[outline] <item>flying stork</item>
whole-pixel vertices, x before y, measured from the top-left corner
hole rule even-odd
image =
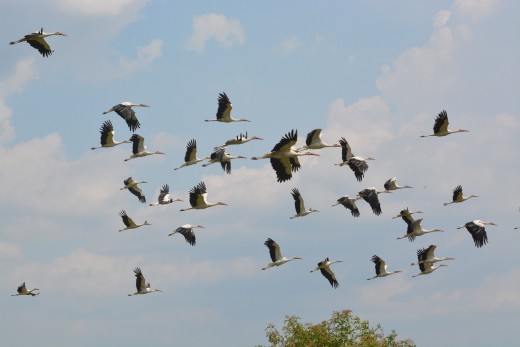
[[[439,258],[434,255],[434,252],[437,246],[435,245],[430,245],[430,246],[426,248],[420,249],[417,251],[418,258],[423,259],[418,261],[417,263],[411,263],[412,266],[421,264],[422,263],[427,262],[432,264],[436,262],[444,261],[449,260],[453,260],[455,259],[451,257],[447,257]]]
[[[34,297],[35,296],[40,294],[39,292],[35,293],[32,292],[37,291],[39,291],[38,287],[30,290],[27,290],[25,283],[25,282],[18,286],[17,290],[17,294],[10,295],[13,296],[18,296],[29,295]]]
[[[357,217],[359,217],[360,213],[355,203],[357,200],[361,199],[361,197],[353,198],[351,198],[347,195],[337,199],[337,200],[336,204],[332,205],[332,207],[340,204],[351,211],[352,216]]]
[[[319,156],[319,154],[308,152],[301,152],[299,153],[291,148],[297,143],[297,130],[293,130],[287,133],[273,148],[270,152],[259,157],[252,157],[251,160],[270,159],[271,167],[275,170],[277,177],[277,181],[281,183],[291,179],[292,177],[292,172],[298,171],[301,167],[297,156],[309,156],[307,155]]]
[[[397,178],[395,177],[393,177],[389,179],[384,183],[384,188],[387,190],[394,190],[406,188],[412,188],[412,187],[407,185],[401,186],[396,183]]]
[[[333,288],[338,288],[339,284],[334,274],[330,268],[330,264],[331,265],[335,263],[344,262],[341,260],[329,261],[329,257],[324,260],[318,263],[316,268],[310,271],[311,273],[315,271],[320,270],[322,274],[329,282]]]
[[[398,239],[409,238],[407,239],[411,242],[415,240],[415,237],[423,235],[428,233],[435,232],[441,232],[445,231],[437,228],[431,229],[423,229],[421,224],[423,219],[424,218],[420,218],[411,222],[407,227],[407,232],[406,234],[402,236],[397,238]]]
[[[185,162],[180,166],[173,170],[177,170],[184,167],[196,164],[201,161],[203,161],[211,158],[207,157],[201,158],[200,159],[196,157],[197,153],[196,139],[191,139],[187,144],[186,148],[186,152],[184,160]]]
[[[230,145],[238,145],[246,143],[253,140],[262,140],[264,139],[256,136],[249,138],[248,137],[247,131],[245,134],[240,133],[240,134],[236,136],[237,137],[226,141],[224,145],[218,147],[224,147]]]
[[[385,190],[379,191],[381,190],[377,190],[373,187],[371,187],[363,190],[358,193],[358,196],[362,198],[369,204],[372,209],[373,213],[376,215],[380,215],[382,212],[380,203],[378,198],[378,194],[383,193],[390,193],[390,191]]]
[[[221,202],[212,203],[206,201],[207,195],[206,187],[204,182],[200,182],[200,183],[192,188],[189,192],[189,199],[191,207],[189,208],[179,210],[181,211],[185,211],[193,209],[205,209],[214,206],[220,205],[229,206],[225,203]]]
[[[131,229],[135,229],[145,225],[152,225],[146,221],[142,224],[137,224],[127,215],[125,210],[121,210],[119,215],[122,217],[123,223],[124,223],[126,227],[123,229],[117,230],[120,232]]]
[[[475,221],[468,222],[461,226],[456,229],[466,228],[470,234],[471,234],[475,244],[475,246],[479,248],[485,245],[488,241],[487,233],[486,232],[485,225],[492,225],[496,226],[495,222],[487,222],[479,220],[473,220]]]
[[[226,152],[226,147],[215,147],[213,152],[210,156],[208,162],[202,165],[204,167],[219,162],[222,168],[227,174],[231,174],[231,159],[248,159],[243,156],[233,156]]]
[[[130,139],[130,140],[133,144],[132,149],[133,154],[128,158],[123,161],[127,161],[132,159],[143,157],[156,154],[166,154],[160,151],[152,152],[147,151],[146,146],[144,146],[144,137],[141,136],[137,134],[133,134]]]
[[[128,294],[128,296],[140,295],[141,294],[146,294],[154,292],[161,292],[161,290],[157,289],[151,289],[150,287],[150,283],[146,283],[146,281],[142,273],[141,269],[138,267],[134,269],[134,273],[136,278],[136,287],[137,291],[131,294]]]
[[[433,134],[427,135],[421,135],[421,137],[425,137],[434,136],[439,137],[444,136],[455,133],[462,132],[470,132],[467,130],[462,129],[456,130],[449,130],[448,127],[449,123],[447,113],[444,109],[438,115],[435,120],[435,122],[433,128]]]
[[[339,141],[342,148],[342,162],[334,165],[343,166],[347,164],[354,173],[357,180],[361,182],[364,176],[364,173],[368,170],[369,166],[366,162],[368,160],[376,160],[370,157],[365,158],[358,156],[354,156],[350,146],[343,136]]]
[[[421,272],[411,277],[417,277],[422,275],[426,275],[431,273],[435,270],[441,267],[445,267],[448,265],[442,264],[441,264],[437,266],[432,265],[432,263],[427,261],[427,252],[423,249],[419,249],[417,252],[418,261],[417,265],[418,265]]]
[[[43,57],[47,57],[51,55],[53,51],[45,40],[45,37],[56,35],[67,36],[67,35],[61,32],[54,32],[48,33],[44,32],[42,27],[41,30],[24,36],[24,37],[16,41],[9,42],[11,46],[12,45],[26,41],[30,46],[36,49],[41,53]]]
[[[186,242],[190,244],[191,246],[195,246],[196,242],[196,237],[193,229],[196,228],[204,228],[204,226],[200,225],[196,225],[186,224],[179,227],[167,236],[171,236],[175,234],[175,233],[179,233],[184,236]]]
[[[308,209],[310,210],[306,210],[304,205],[304,201],[298,189],[297,188],[293,188],[291,194],[293,197],[295,204],[295,206],[296,214],[290,217],[290,219],[292,219],[298,217],[302,217],[314,212],[320,212],[317,210],[315,210],[311,208]]]
[[[453,191],[452,201],[450,202],[444,203],[444,206],[455,203],[458,203],[463,202],[473,197],[479,197],[475,195],[465,196],[463,196],[463,190],[461,185],[458,185]]]
[[[100,140],[101,146],[97,147],[91,147],[92,150],[103,148],[113,147],[123,143],[130,143],[132,142],[128,140],[120,141],[115,141],[114,142],[113,137],[115,133],[113,126],[110,120],[106,120],[102,125],[99,130],[101,134]]]
[[[405,222],[408,225],[414,221],[414,219],[412,216],[412,214],[419,213],[424,213],[421,211],[410,211],[408,207],[405,209],[401,210],[399,214],[391,218],[393,218],[393,219],[401,217]]]
[[[158,197],[158,201],[154,203],[149,204],[149,206],[164,205],[169,204],[175,202],[180,202],[184,201],[180,199],[175,199],[175,200],[170,198],[169,189],[169,185],[165,183],[160,191],[160,193]]]
[[[250,122],[250,120],[241,118],[237,119],[231,117],[232,104],[229,99],[225,92],[221,92],[223,93],[219,93],[218,102],[218,109],[216,115],[216,119],[209,119],[204,121],[208,122],[212,122],[212,121],[228,123],[231,122],[242,122],[240,121]]]
[[[296,150],[299,151],[311,149],[315,150],[324,148],[329,147],[340,147],[340,145],[338,144],[328,144],[324,143],[321,139],[321,135],[322,129],[318,128],[317,128],[308,133],[306,139],[306,144],[302,147]]]
[[[150,106],[140,103],[125,102],[121,102],[102,113],[106,114],[113,111],[116,112],[119,116],[125,120],[129,128],[133,132],[135,132],[137,128],[140,128],[140,124],[132,107],[136,106],[137,107],[150,107]]]
[[[367,278],[367,280],[371,280],[376,278],[385,277],[394,274],[403,272],[401,270],[397,270],[392,272],[388,272],[387,270],[387,266],[385,261],[376,255],[372,255],[371,261],[375,263],[375,268],[376,276],[369,278]]]
[[[131,193],[137,197],[141,203],[145,203],[146,199],[144,194],[140,188],[139,189],[138,184],[143,183],[148,183],[145,181],[135,181],[132,177],[128,177],[124,182],[124,187],[120,188],[120,190],[128,189]]]
[[[273,240],[269,237],[264,243],[264,245],[268,247],[270,256],[272,261],[272,262],[265,267],[261,270],[265,270],[275,266],[279,266],[296,259],[303,259],[299,257],[295,257],[287,258],[282,256],[281,253],[279,245]]]

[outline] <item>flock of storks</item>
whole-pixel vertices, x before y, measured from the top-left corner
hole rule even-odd
[[[341,147],[341,162],[335,165],[348,166],[353,172],[356,179],[361,182],[369,167],[366,161],[374,159],[354,155],[346,139],[341,137],[338,144],[326,144],[321,139],[321,129],[316,129],[307,134],[305,146],[295,149],[298,135],[297,130],[292,130],[283,136],[271,151],[259,157],[252,157],[253,160],[269,159],[278,182],[285,182],[291,179],[293,174],[301,168],[299,157],[320,155],[309,151],[330,147]],[[125,161],[146,156],[165,153],[159,151],[149,152],[144,145],[144,138],[134,132],[141,126],[132,107],[149,107],[149,105],[123,102],[112,107],[102,114],[114,112],[125,120],[130,130],[134,133],[129,140],[114,141],[114,130],[111,120],[106,120],[101,126],[100,146],[91,149],[107,148],[126,143],[132,143],[132,153]],[[227,174],[231,174],[231,159],[246,159],[242,156],[232,156],[227,151],[227,146],[243,144],[253,140],[262,140],[262,138],[242,133],[217,147],[209,157],[197,158],[197,147],[195,138],[187,143],[184,161],[176,170],[205,161],[202,167],[218,162]],[[347,195],[339,198],[333,206],[341,205],[350,211],[353,217],[359,217],[360,213],[355,201],[362,199],[368,203],[376,216],[382,213],[378,194],[411,187],[398,185],[395,176],[384,183],[384,190],[378,190],[372,187],[362,190],[354,198]],[[420,272],[413,277],[429,274],[446,264],[434,265],[435,263],[454,259],[450,257],[437,258],[434,253],[436,245],[417,250],[417,262],[410,265],[419,265]],[[424,234],[444,231],[439,229],[425,229],[421,226],[423,219],[415,219],[411,216],[422,211],[411,211],[407,208],[392,218],[402,218],[407,224],[407,233],[397,239],[406,238],[411,241]],[[53,53],[45,39],[46,36],[56,35],[67,36],[60,32],[46,33],[42,30],[26,35],[22,39],[10,42],[11,45],[22,42],[26,42],[36,49],[46,58]],[[189,191],[189,202],[191,207],[180,210],[201,209],[226,204],[222,202],[208,202],[205,182],[200,182]],[[488,241],[485,225],[497,225],[492,222],[473,220],[462,225],[457,229],[466,228],[471,235],[476,247],[483,247]],[[205,120],[209,122],[250,122],[246,119],[231,117],[232,105],[226,93],[219,93],[218,108],[215,119]],[[269,237],[265,243],[272,261],[261,270],[282,265],[292,260],[303,259],[299,257],[282,257],[279,245]],[[459,132],[467,132],[467,130],[449,130],[447,112],[443,110],[436,116],[432,134],[420,137],[433,136],[440,137]],[[332,264],[342,262],[341,260],[331,261],[327,258],[317,264],[311,272],[319,270],[334,288],[338,287],[338,282],[330,268]],[[319,210],[306,209],[303,198],[298,189],[294,188],[291,192],[294,200],[296,214],[289,218],[303,217]],[[195,228],[205,228],[201,225],[184,224],[168,235],[180,233],[192,247],[196,244]],[[127,295],[145,294],[160,290],[151,288],[146,281],[141,270],[138,266],[134,271],[136,279],[136,292]],[[145,203],[146,197],[138,185],[146,182],[127,177],[121,190],[126,189],[136,196],[140,202]],[[400,270],[388,271],[385,261],[377,255],[373,255],[370,261],[374,262],[376,275],[367,280],[402,272]],[[151,206],[162,205],[183,201],[170,198],[169,187],[166,183],[162,188],[156,202],[148,204]],[[126,214],[125,210],[121,210],[120,215],[125,226],[121,231],[138,228],[145,225],[151,225],[146,220],[142,223],[136,223]],[[443,204],[462,203],[476,195],[464,196],[460,185],[453,190],[452,201]],[[15,295],[39,295],[38,288],[28,290],[24,282],[19,286]]]

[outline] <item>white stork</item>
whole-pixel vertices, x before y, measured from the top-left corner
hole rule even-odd
[[[301,152],[299,153],[291,148],[297,143],[297,130],[293,130],[287,133],[273,148],[270,152],[259,157],[252,157],[251,160],[269,159],[272,167],[276,173],[278,182],[284,182],[292,178],[292,172],[298,171],[301,167],[297,156],[309,156],[307,155],[319,156],[319,154],[308,152]]]
[[[381,190],[377,190],[373,187],[371,187],[363,190],[358,193],[358,196],[362,198],[369,204],[372,209],[373,213],[376,215],[380,215],[382,212],[380,203],[378,198],[378,194],[383,193],[390,193],[389,191],[385,190],[379,191]]]
[[[108,110],[102,113],[106,114],[113,111],[117,113],[120,117],[124,119],[128,126],[131,131],[135,132],[137,128],[140,128],[140,124],[132,107],[150,107],[150,106],[140,103],[122,102],[112,107]]]
[[[444,136],[455,133],[462,132],[470,132],[467,130],[462,129],[456,130],[449,130],[448,127],[449,123],[447,113],[444,109],[438,115],[435,120],[435,122],[433,128],[433,134],[429,135],[422,135],[421,137],[435,136],[439,137]]]
[[[290,219],[292,219],[298,217],[302,217],[314,212],[320,212],[317,210],[315,210],[311,208],[308,210],[305,209],[304,201],[302,196],[297,188],[293,188],[291,194],[293,197],[295,205],[296,214],[290,217]]]
[[[226,147],[215,147],[213,152],[210,156],[209,161],[201,166],[205,167],[214,163],[220,163],[222,168],[227,174],[231,174],[231,159],[248,159],[243,156],[233,156],[226,152]]]
[[[364,176],[364,173],[368,170],[369,166],[366,162],[368,160],[376,160],[370,157],[365,158],[358,156],[354,156],[350,146],[343,136],[339,141],[342,148],[342,162],[334,165],[343,166],[347,164],[354,173],[357,180],[361,182]]]
[[[141,203],[145,203],[146,201],[145,195],[142,191],[138,186],[138,184],[144,183],[148,183],[145,181],[135,181],[132,177],[128,177],[124,182],[124,187],[120,188],[120,190],[128,189],[131,193],[137,197]]]
[[[376,255],[372,255],[371,261],[375,263],[375,268],[376,276],[367,279],[367,280],[371,280],[376,278],[385,277],[394,274],[403,272],[401,270],[397,270],[392,272],[388,272],[387,270],[387,266],[385,261]]]
[[[338,288],[339,284],[334,274],[330,268],[330,264],[331,265],[335,263],[344,262],[341,260],[329,261],[329,257],[324,260],[318,263],[316,268],[310,271],[311,273],[315,271],[320,270],[322,274],[329,282],[333,288]]]
[[[149,206],[165,205],[168,204],[175,202],[181,202],[184,200],[178,199],[172,199],[170,198],[169,189],[169,185],[165,183],[160,191],[160,193],[158,197],[158,201],[154,203],[149,204]]]
[[[412,214],[419,213],[424,213],[421,211],[410,211],[408,207],[405,209],[401,210],[399,214],[391,218],[393,218],[393,219],[401,217],[405,222],[408,225],[414,221],[414,219],[412,216]]]
[[[436,228],[432,229],[423,229],[421,224],[423,219],[421,218],[411,222],[407,227],[407,232],[406,234],[402,236],[397,238],[398,239],[409,238],[407,239],[411,242],[415,240],[415,237],[424,235],[425,234],[433,232],[443,232],[444,230]]]
[[[115,133],[113,126],[110,120],[106,120],[102,125],[99,130],[101,134],[100,140],[101,146],[97,147],[91,147],[92,150],[103,148],[113,147],[119,145],[123,143],[130,143],[132,142],[128,140],[120,141],[114,141],[113,137]]]
[[[360,213],[355,203],[358,200],[362,197],[352,198],[347,195],[337,199],[337,204],[332,205],[332,207],[340,204],[351,211],[352,216],[357,217],[359,217]]]
[[[146,283],[146,281],[142,273],[141,269],[138,267],[134,269],[134,273],[136,278],[136,287],[137,291],[131,294],[128,294],[128,296],[140,295],[141,294],[146,294],[154,292],[161,292],[161,290],[157,289],[151,289],[150,287],[150,283]]]
[[[384,183],[384,188],[387,190],[394,190],[406,188],[412,188],[412,187],[407,185],[401,186],[396,183],[397,178],[395,177],[393,177],[389,179]]]
[[[461,226],[456,229],[466,228],[471,235],[474,241],[476,247],[480,248],[485,245],[488,241],[487,233],[486,232],[485,225],[492,225],[496,226],[495,222],[487,222],[479,220],[473,220],[475,221],[468,222]]]
[[[152,225],[146,221],[142,224],[137,224],[127,215],[125,210],[121,210],[119,215],[122,217],[123,223],[124,223],[126,227],[117,231],[121,232],[126,230],[135,229],[145,225]]]
[[[200,183],[192,188],[189,192],[189,199],[191,207],[189,208],[179,210],[181,211],[185,211],[193,209],[205,209],[214,206],[220,205],[229,206],[225,203],[221,202],[212,203],[206,201],[207,195],[206,187],[204,182],[200,182]]]
[[[23,42],[27,42],[30,46],[36,49],[41,53],[43,57],[47,57],[53,53],[53,51],[45,40],[45,37],[56,35],[63,36],[68,36],[61,32],[54,32],[48,33],[44,32],[42,27],[41,30],[24,36],[24,37],[16,41],[11,41],[9,45],[12,45]]]
[[[298,149],[297,150],[297,151],[308,150],[310,149],[315,150],[324,148],[329,147],[340,147],[340,145],[338,144],[328,144],[324,143],[321,139],[321,134],[322,130],[323,129],[317,128],[308,133],[306,139],[306,144],[302,147]]]
[[[248,137],[247,131],[245,134],[240,133],[240,134],[235,137],[237,138],[230,139],[226,141],[224,145],[218,147],[224,147],[230,145],[237,145],[244,144],[253,140],[262,140],[264,139],[256,136],[249,138]]]
[[[441,264],[437,266],[432,265],[432,263],[427,261],[427,255],[425,251],[424,253],[423,250],[417,250],[418,264],[421,272],[418,274],[411,277],[417,277],[422,275],[426,275],[431,273],[435,270],[441,267],[445,267],[448,265],[444,264]]]
[[[287,258],[282,256],[281,253],[279,245],[273,240],[269,237],[264,243],[264,245],[268,247],[270,256],[272,261],[272,262],[265,267],[261,270],[265,270],[275,266],[279,266],[296,259],[303,259],[299,257],[295,257]]]
[[[34,288],[30,290],[27,289],[25,283],[25,282],[18,286],[17,290],[17,294],[10,295],[13,296],[18,296],[29,295],[34,297],[35,296],[40,294],[39,292],[35,293],[32,292],[36,291],[40,291],[39,290],[38,288]]]
[[[434,253],[437,246],[435,245],[430,245],[430,246],[426,248],[420,249],[417,252],[418,258],[423,260],[418,260],[418,262],[416,263],[411,263],[412,266],[421,264],[422,263],[427,262],[432,264],[436,262],[444,261],[449,260],[454,260],[454,258],[450,257],[446,257],[440,258],[436,257]]]
[[[196,157],[197,153],[196,139],[191,139],[187,144],[186,148],[186,152],[184,160],[185,162],[180,166],[173,170],[177,170],[184,167],[196,164],[201,161],[205,160],[210,159],[209,157],[199,158]]]
[[[156,154],[166,154],[164,153],[159,151],[151,152],[147,151],[146,146],[144,146],[144,137],[141,136],[137,134],[133,134],[130,139],[131,140],[133,144],[132,149],[133,154],[128,158],[123,161],[127,161],[131,159],[143,157]]]
[[[229,99],[225,92],[219,93],[218,102],[218,109],[216,115],[216,119],[204,120],[207,122],[212,122],[212,121],[228,123],[231,122],[240,122],[244,121],[246,122],[250,122],[250,120],[241,118],[237,119],[231,117],[232,104]]]
[[[186,242],[193,246],[196,244],[196,237],[193,229],[196,228],[204,228],[204,226],[200,225],[196,225],[186,224],[179,227],[167,236],[171,236],[177,233],[179,233],[184,236]]]
[[[473,197],[479,197],[475,195],[465,196],[463,196],[463,190],[461,185],[458,185],[453,191],[452,201],[450,202],[444,203],[444,206],[455,203],[458,203],[463,202]]]

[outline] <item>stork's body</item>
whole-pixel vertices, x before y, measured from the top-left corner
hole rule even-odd
[[[338,144],[329,144],[325,143],[321,140],[322,130],[323,129],[318,128],[313,130],[307,134],[306,140],[306,144],[302,147],[297,150],[297,151],[308,150],[315,150],[322,149],[328,147],[340,147],[340,145]]]
[[[106,148],[113,147],[119,145],[123,143],[130,143],[132,142],[128,140],[120,141],[114,141],[113,137],[115,133],[113,126],[110,120],[108,120],[104,122],[100,128],[100,142],[101,146],[97,147],[91,147],[92,151],[93,150],[101,148]]]
[[[158,201],[154,203],[149,204],[149,206],[166,205],[175,202],[180,202],[184,200],[178,199],[172,199],[170,198],[169,189],[169,185],[165,183],[161,189],[158,197]]]
[[[209,119],[204,121],[209,122],[222,122],[226,123],[235,122],[250,122],[250,120],[242,118],[236,119],[231,116],[232,104],[229,99],[225,92],[219,93],[218,102],[218,109],[216,115],[216,119]]]
[[[189,243],[193,247],[196,243],[196,237],[195,233],[193,229],[196,228],[204,228],[204,226],[200,225],[196,225],[186,224],[179,227],[167,236],[171,236],[177,233],[183,235],[187,243]]]
[[[231,160],[236,159],[247,159],[243,156],[233,156],[226,152],[226,147],[216,147],[213,152],[210,156],[208,163],[203,164],[202,166],[205,167],[214,163],[220,163],[223,170],[225,172],[228,174],[231,174]]]
[[[150,287],[150,283],[146,283],[146,281],[142,273],[141,269],[138,267],[134,269],[134,273],[136,278],[136,287],[137,291],[131,294],[127,295],[130,296],[146,294],[154,292],[161,292],[161,290],[157,289],[151,289]]]
[[[375,278],[385,277],[394,274],[403,272],[400,270],[393,271],[391,272],[387,271],[387,266],[385,261],[376,255],[372,255],[371,261],[375,263],[375,268],[376,276],[367,279],[367,280],[371,280]]]
[[[377,190],[373,187],[371,187],[363,190],[358,193],[358,196],[362,198],[369,204],[372,210],[375,215],[380,215],[382,212],[380,203],[378,198],[378,194],[383,193],[390,193],[389,191],[383,190],[384,191]]]
[[[426,254],[423,254],[419,252],[417,252],[418,260],[418,265],[421,272],[411,277],[417,277],[422,275],[426,275],[431,273],[437,269],[441,267],[445,267],[448,265],[442,264],[441,264],[437,266],[432,265],[432,263],[425,261],[426,259]]]
[[[335,165],[341,166],[348,165],[353,172],[357,180],[361,182],[363,178],[365,173],[369,167],[366,161],[369,160],[376,160],[370,157],[364,158],[353,154],[350,146],[344,137],[339,140],[340,146],[341,144],[342,151],[341,155],[342,161],[341,163]]]
[[[409,238],[407,239],[411,242],[415,240],[415,237],[421,236],[428,233],[435,232],[443,232],[443,230],[437,228],[431,229],[423,229],[421,224],[423,219],[421,218],[416,220],[415,220],[410,223],[407,228],[407,232],[406,234],[402,236],[397,238],[398,239]]]
[[[193,209],[204,209],[215,206],[220,205],[228,206],[226,203],[220,202],[213,203],[211,202],[207,202],[206,197],[207,199],[207,194],[206,187],[204,182],[200,182],[200,183],[192,188],[189,193],[189,199],[191,207],[189,208],[179,210],[181,211],[185,211]]]
[[[456,130],[449,130],[448,128],[449,122],[446,110],[442,110],[438,115],[435,120],[433,128],[433,134],[427,135],[423,135],[420,137],[426,137],[431,136],[440,137],[449,135],[454,133],[465,132],[470,132],[467,130],[462,129]]]
[[[401,186],[396,183],[397,178],[395,177],[393,177],[389,179],[384,183],[384,188],[387,190],[394,190],[406,188],[412,188],[412,187],[407,185]]]
[[[138,187],[138,184],[143,183],[148,183],[145,181],[135,181],[132,177],[128,177],[124,182],[124,187],[120,188],[120,190],[127,189],[134,195],[138,198],[141,203],[145,203],[146,199],[144,194],[142,190]]]
[[[148,107],[150,106],[140,103],[122,102],[122,103],[115,105],[103,113],[104,115],[113,111],[119,115],[120,117],[124,119],[128,126],[131,131],[134,132],[140,127],[140,123],[132,107]]]
[[[226,141],[224,145],[223,145],[219,147],[224,147],[230,145],[237,145],[244,144],[253,140],[263,140],[262,138],[255,136],[248,138],[248,136],[247,132],[244,134],[240,133],[240,134],[236,136],[237,137]]]
[[[135,229],[145,225],[152,225],[145,220],[145,222],[141,224],[137,224],[127,215],[125,210],[121,210],[123,211],[120,211],[120,215],[126,227],[123,229],[118,230],[119,232],[132,229]]]
[[[52,32],[48,33],[44,32],[42,27],[41,30],[27,35],[20,39],[15,41],[11,41],[10,44],[11,45],[17,44],[22,42],[26,42],[32,47],[38,50],[43,57],[49,57],[53,52],[48,44],[44,38],[55,35],[64,36],[68,36],[61,32]]]
[[[424,213],[421,211],[410,211],[408,208],[401,210],[399,214],[391,218],[393,218],[393,219],[401,217],[405,222],[408,226],[409,225],[414,221],[414,217],[413,219],[412,214],[419,213]]]
[[[337,200],[336,204],[332,205],[333,206],[339,205],[340,204],[351,211],[352,216],[357,217],[359,217],[360,213],[355,201],[356,201],[362,198],[361,197],[353,198],[352,198],[347,195],[337,199]]]
[[[132,152],[133,154],[128,158],[124,160],[127,161],[135,158],[139,158],[151,155],[159,154],[163,154],[165,153],[159,151],[151,152],[147,151],[146,146],[144,146],[144,137],[141,136],[137,134],[133,134],[130,140],[133,144],[132,148]]]
[[[431,264],[442,261],[450,260],[454,260],[454,258],[450,257],[446,257],[440,258],[436,257],[434,253],[437,246],[435,245],[430,245],[429,247],[417,250],[418,259],[422,259],[417,262],[418,263],[411,263],[412,266],[421,264],[422,263],[427,262]]]
[[[39,292],[35,293],[34,292],[39,290],[38,288],[34,288],[30,290],[27,289],[25,283],[25,282],[18,286],[17,290],[17,294],[10,295],[13,296],[33,296],[33,297],[40,294]]]
[[[308,210],[305,209],[304,201],[298,189],[294,188],[291,193],[293,197],[295,205],[296,214],[290,217],[290,219],[296,218],[298,217],[302,217],[314,212],[320,212],[317,210],[315,210],[311,208]]]
[[[287,258],[282,256],[279,245],[273,240],[269,237],[264,243],[264,245],[268,247],[269,251],[270,258],[273,261],[261,270],[265,270],[275,266],[279,266],[284,264],[290,261],[298,259],[303,259],[299,257],[295,257]]]
[[[460,203],[465,201],[469,199],[475,197],[479,197],[475,195],[465,196],[463,194],[463,190],[461,185],[459,185],[453,190],[452,201],[450,202],[444,203],[444,206],[455,203]]]
[[[316,268],[310,271],[311,273],[315,271],[320,270],[320,271],[324,277],[328,280],[330,284],[333,288],[338,288],[339,284],[335,276],[335,275],[330,268],[330,264],[331,265],[335,263],[344,262],[341,260],[329,261],[329,257],[324,260],[318,263]]]
[[[183,164],[173,170],[177,170],[184,167],[196,164],[200,162],[211,158],[207,157],[201,158],[197,158],[197,151],[196,140],[192,138],[187,144],[186,148],[186,152]]]
[[[471,235],[474,241],[476,247],[480,248],[485,245],[488,241],[487,233],[484,225],[492,225],[496,226],[495,222],[487,222],[479,220],[473,220],[475,221],[468,222],[461,226],[456,229],[466,228]]]

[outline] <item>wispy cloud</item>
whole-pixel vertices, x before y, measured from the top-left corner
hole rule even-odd
[[[502,1],[500,0],[456,0],[454,5],[463,15],[467,15],[475,19],[480,19],[488,17],[493,14]]]
[[[113,17],[122,15],[129,16],[135,16],[150,0],[113,0],[109,1],[87,0],[57,0],[53,2],[55,6],[65,12],[76,15],[91,16],[109,16]]]
[[[220,14],[210,13],[193,17],[193,34],[188,38],[187,49],[199,52],[203,51],[208,40],[215,39],[221,47],[231,47],[237,44],[243,44],[245,41],[245,34],[241,24],[237,19],[229,18]]]
[[[161,57],[162,53],[162,48],[163,42],[159,39],[154,39],[147,45],[143,47],[139,47],[138,49],[136,58],[132,60],[124,57],[120,59],[120,67],[121,75],[128,76],[133,74],[138,71],[146,68],[154,63],[157,59]]]
[[[291,53],[304,45],[303,41],[300,37],[296,36],[292,36],[282,41],[279,45],[279,49],[282,54],[286,55]]]

